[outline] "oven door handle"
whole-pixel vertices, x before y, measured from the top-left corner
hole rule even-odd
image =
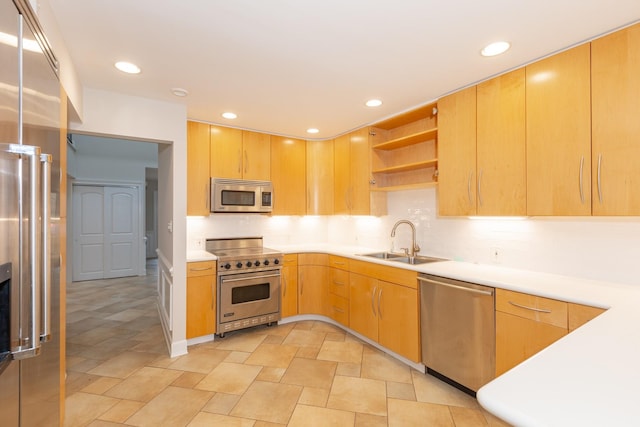
[[[249,280],[276,277],[280,277],[280,274],[273,274],[271,275],[264,275],[247,277],[231,279],[227,279],[223,276],[221,279],[222,282],[233,282]]]

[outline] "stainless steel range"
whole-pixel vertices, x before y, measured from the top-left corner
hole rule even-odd
[[[205,249],[218,257],[217,268],[217,303],[216,330],[219,336],[223,337],[226,332],[264,324],[271,324],[280,320],[280,275],[282,266],[283,256],[281,252],[263,247],[263,237],[252,237],[248,238],[220,239],[207,239]]]

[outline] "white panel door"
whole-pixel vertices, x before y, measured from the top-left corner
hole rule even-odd
[[[73,188],[73,236],[74,240],[73,259],[73,281],[78,281],[131,276],[138,274],[140,234],[139,225],[139,202],[138,189],[134,187],[100,186],[84,186],[78,185]]]

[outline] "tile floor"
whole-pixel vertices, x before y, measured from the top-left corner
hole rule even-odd
[[[72,283],[68,286],[67,305],[67,371],[66,426],[252,426],[256,427],[279,426],[505,426],[501,422],[480,408],[476,400],[440,381],[410,368],[333,325],[317,321],[306,321],[271,327],[263,326],[227,334],[225,338],[190,347],[189,354],[172,359],[168,356],[155,304],[156,271],[153,263],[148,266],[149,276]]]

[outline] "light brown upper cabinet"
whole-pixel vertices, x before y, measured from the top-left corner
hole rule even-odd
[[[637,115],[640,111],[640,23],[630,27],[593,41],[591,50],[592,96],[592,169],[593,215],[640,215],[640,119]]]
[[[325,141],[306,141],[306,174],[307,180],[306,205],[306,213],[310,215],[329,215],[333,214],[334,191],[334,140],[327,140]]]
[[[519,69],[481,83],[477,87],[477,121],[476,166],[477,177],[476,194],[477,215],[504,216],[523,216],[527,214],[526,185],[525,104],[525,69]]]
[[[270,180],[270,135],[220,126],[210,125],[210,171],[211,177],[236,179]]]
[[[273,186],[273,215],[306,215],[306,142],[302,140],[271,135],[271,179]]]
[[[590,45],[584,44],[526,66],[526,140],[527,172],[527,215],[591,215],[591,142]]]
[[[210,194],[209,189],[210,185],[209,146],[209,124],[189,121],[187,123],[187,215],[194,216],[208,216],[210,213],[209,200]]]
[[[339,137],[334,140],[334,213],[348,215],[386,215],[386,196],[385,192],[371,191],[376,187],[372,182],[373,178],[371,172],[371,156],[370,129],[365,127]]]
[[[439,216],[467,216],[476,214],[476,122],[476,115],[477,100],[476,85],[444,97],[438,101],[438,151],[439,155],[438,170],[438,202]]]

